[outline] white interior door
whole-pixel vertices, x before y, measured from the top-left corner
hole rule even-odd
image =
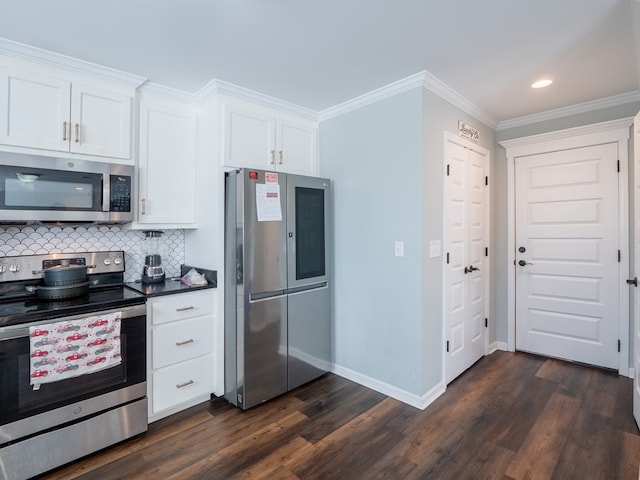
[[[634,275],[638,276],[640,273],[640,113],[635,117],[633,126],[634,136],[634,240]],[[634,288],[633,295],[634,330],[633,338],[634,346],[633,353],[634,381],[633,404],[633,411],[636,422],[640,427],[640,288]]]
[[[451,141],[445,141],[445,159],[447,171],[445,182],[445,243],[446,259],[444,277],[445,299],[445,339],[447,346],[445,350],[445,382],[449,383],[485,354],[485,329],[488,264],[486,260],[488,240],[488,207],[486,179],[488,157],[486,153],[476,151]]]
[[[611,143],[516,158],[515,175],[516,213],[516,349],[617,369],[619,364],[618,353],[619,328],[618,317],[619,280],[617,144]]]

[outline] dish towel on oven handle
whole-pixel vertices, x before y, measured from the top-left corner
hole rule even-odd
[[[30,383],[36,391],[40,385],[87,374],[112,367],[121,364],[120,331],[122,312],[115,312],[110,314],[92,316],[85,318],[30,327]]]

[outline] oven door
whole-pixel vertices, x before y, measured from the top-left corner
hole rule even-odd
[[[146,396],[146,308],[144,304],[105,311],[94,312],[35,323],[0,328],[0,445],[67,423],[73,422]],[[30,383],[30,362],[29,327],[52,322],[67,321],[94,315],[113,313],[117,311],[122,312],[120,339],[122,361],[119,365],[100,371],[51,383],[42,383],[36,391]]]

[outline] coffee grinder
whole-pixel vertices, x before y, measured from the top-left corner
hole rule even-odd
[[[164,282],[165,278],[164,268],[162,267],[161,250],[161,235],[165,232],[157,230],[147,230],[143,232],[145,236],[145,242],[146,250],[145,263],[143,267],[142,278],[142,283],[151,283]]]

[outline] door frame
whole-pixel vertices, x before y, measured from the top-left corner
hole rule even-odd
[[[446,253],[445,249],[447,240],[446,236],[447,208],[447,190],[446,186],[447,178],[447,159],[445,154],[447,142],[456,144],[485,156],[486,160],[485,167],[485,175],[489,180],[484,192],[485,198],[485,242],[491,254],[491,220],[492,216],[491,193],[491,154],[490,150],[445,130],[443,140],[443,158],[442,196],[445,207],[443,214],[442,224],[443,240],[442,244],[443,252],[443,261],[446,261]],[[442,368],[441,377],[446,388],[446,338],[447,318],[445,308],[446,303],[445,266],[443,262],[442,279],[442,303],[443,307],[442,316],[443,339],[442,350]],[[484,308],[486,317],[491,319],[491,257],[487,256],[485,264],[486,273],[484,283],[485,291]],[[485,328],[484,337],[484,356],[489,354],[489,328]]]
[[[628,169],[630,129],[633,123],[633,117],[621,119],[498,142],[506,149],[507,167],[507,340],[506,350],[515,352],[516,342],[515,338],[516,320],[516,292],[515,249],[516,245],[515,212],[515,159],[519,157],[607,143],[618,143],[620,172],[618,178],[618,228],[619,248],[623,254],[619,270],[618,321],[620,348],[618,371],[620,375],[629,376],[629,333],[630,317],[629,290],[626,286],[626,281],[629,277],[630,260],[629,231],[629,186]]]

